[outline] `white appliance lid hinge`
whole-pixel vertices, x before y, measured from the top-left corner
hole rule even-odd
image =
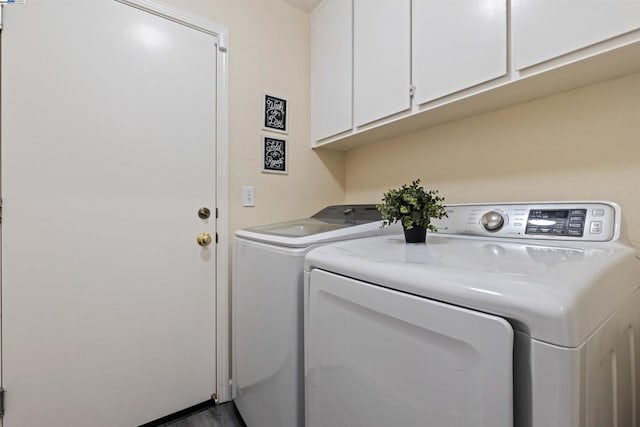
[[[415,94],[416,87],[414,85],[410,85],[409,90],[410,97],[413,97]]]

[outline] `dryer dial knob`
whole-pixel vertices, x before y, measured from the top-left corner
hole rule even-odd
[[[492,232],[497,231],[503,227],[504,223],[504,219],[503,215],[495,211],[491,211],[484,214],[481,219],[481,223],[486,230]]]

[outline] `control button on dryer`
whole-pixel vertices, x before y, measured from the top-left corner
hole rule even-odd
[[[582,230],[567,230],[567,234],[568,236],[577,237],[582,237],[583,233],[582,234]]]
[[[491,211],[484,214],[481,218],[481,223],[486,230],[491,232],[498,231],[503,226],[505,222],[505,217],[500,213],[495,211]]]
[[[583,228],[584,224],[582,223],[569,223],[569,228]]]
[[[590,234],[601,234],[602,232],[602,221],[591,221],[590,224]]]
[[[605,212],[605,210],[603,209],[593,209],[592,212],[592,216],[604,216]]]

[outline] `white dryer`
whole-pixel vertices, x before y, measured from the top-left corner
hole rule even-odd
[[[426,244],[405,244],[402,236],[376,237],[323,246],[308,253],[305,264],[305,371],[307,427],[426,427],[640,427],[640,255],[621,235],[621,213],[618,205],[606,202],[549,203],[448,206],[449,217],[437,222],[439,233],[429,233]]]
[[[369,236],[382,235],[380,216],[374,205],[339,205],[326,208],[309,218],[236,231],[232,292],[232,363],[235,403],[248,427],[300,427],[304,426],[303,334],[303,278],[304,256],[313,248],[326,243]]]

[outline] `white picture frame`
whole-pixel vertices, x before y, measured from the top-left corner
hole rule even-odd
[[[289,119],[288,114],[288,99],[285,97],[264,92],[262,94],[262,129],[266,131],[279,133],[288,134],[288,123]]]
[[[262,173],[284,174],[284,175],[288,174],[288,159],[289,155],[288,150],[288,139],[277,135],[268,135],[264,134],[261,135]]]

